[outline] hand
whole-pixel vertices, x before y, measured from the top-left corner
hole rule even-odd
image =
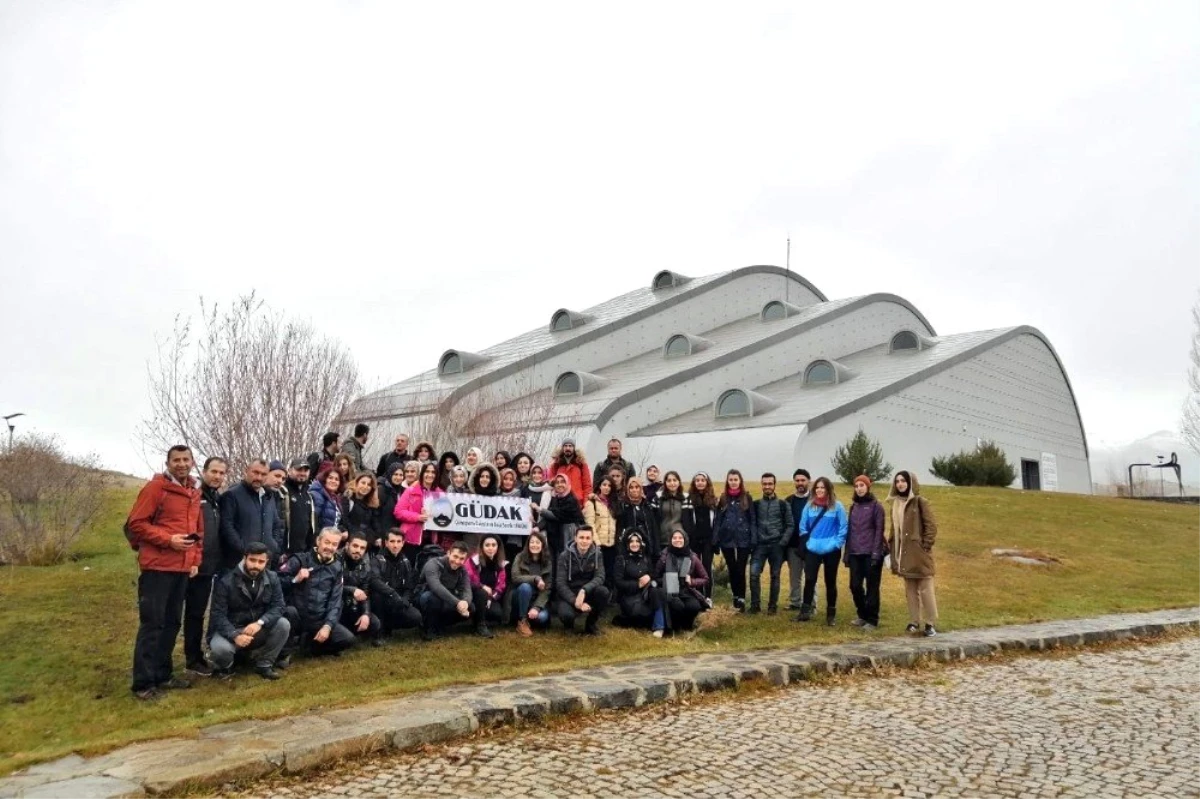
[[[363,632],[369,627],[370,621],[370,617],[366,614],[360,616],[356,625],[356,630],[359,632]]]
[[[383,546],[383,539],[377,538],[374,542],[374,547],[377,549],[381,549]]]
[[[460,600],[456,605],[456,609],[459,614],[464,617],[469,616],[470,611],[468,602],[464,600]]]
[[[684,583],[690,586],[692,583],[692,578],[688,575],[684,575]]]
[[[582,613],[589,613],[592,611],[592,607],[587,603],[585,601],[579,609]]]
[[[253,641],[253,636],[244,632],[235,637],[234,642],[238,648],[247,648]]]
[[[310,570],[307,568],[302,568],[296,575],[293,580],[294,583],[298,583],[302,582],[307,579],[310,575]]]
[[[196,577],[198,573],[198,566],[192,566],[189,572],[189,577],[192,578]]]
[[[581,591],[577,595],[574,605],[577,609],[582,611],[585,606],[585,592]]]
[[[531,607],[527,614],[528,619],[532,621],[537,619],[539,615],[539,609],[535,607]]]
[[[195,542],[189,539],[184,534],[178,534],[170,536],[170,548],[176,551],[186,551],[194,546]]]
[[[481,587],[485,593],[490,597],[494,596],[494,589],[485,585]]]
[[[546,585],[543,579],[539,578],[536,585],[539,591],[545,591]]]
[[[651,580],[650,575],[644,575],[638,579],[638,587],[645,587]]]
[[[430,517],[429,511],[423,510],[418,518],[422,522],[428,521]]]
[[[328,625],[323,625],[314,636],[314,640],[318,643],[324,643],[330,637],[331,631],[331,627]]]
[[[258,633],[263,627],[257,621],[248,625],[242,630],[242,634],[251,636],[252,637]]]
[[[356,588],[352,595],[355,601],[360,603],[367,601],[367,594],[361,589]]]

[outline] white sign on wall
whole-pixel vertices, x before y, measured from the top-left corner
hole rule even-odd
[[[1043,452],[1041,455],[1041,488],[1045,491],[1057,491],[1058,485],[1057,474],[1056,457],[1054,453]]]

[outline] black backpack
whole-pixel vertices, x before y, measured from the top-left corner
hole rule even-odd
[[[446,551],[440,546],[436,544],[428,544],[421,547],[416,556],[414,581],[419,585],[422,584],[424,566],[432,559],[442,557],[446,555]]]

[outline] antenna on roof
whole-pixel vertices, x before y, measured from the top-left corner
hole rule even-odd
[[[787,303],[789,298],[790,280],[790,230],[787,237],[787,245],[785,262],[787,274],[785,277],[785,303]]]

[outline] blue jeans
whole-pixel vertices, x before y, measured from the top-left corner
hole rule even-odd
[[[761,594],[761,577],[763,569],[765,563],[770,565],[770,591],[768,603],[768,608],[776,608],[780,591],[781,570],[785,555],[785,549],[782,543],[759,544],[754,547],[750,563],[750,578],[751,608],[760,608]]]
[[[532,602],[537,593],[536,587],[528,583],[522,583],[517,588],[516,594],[517,608],[517,620],[528,620],[528,612]],[[549,609],[541,608],[536,619],[535,623],[545,626],[549,624]]]

